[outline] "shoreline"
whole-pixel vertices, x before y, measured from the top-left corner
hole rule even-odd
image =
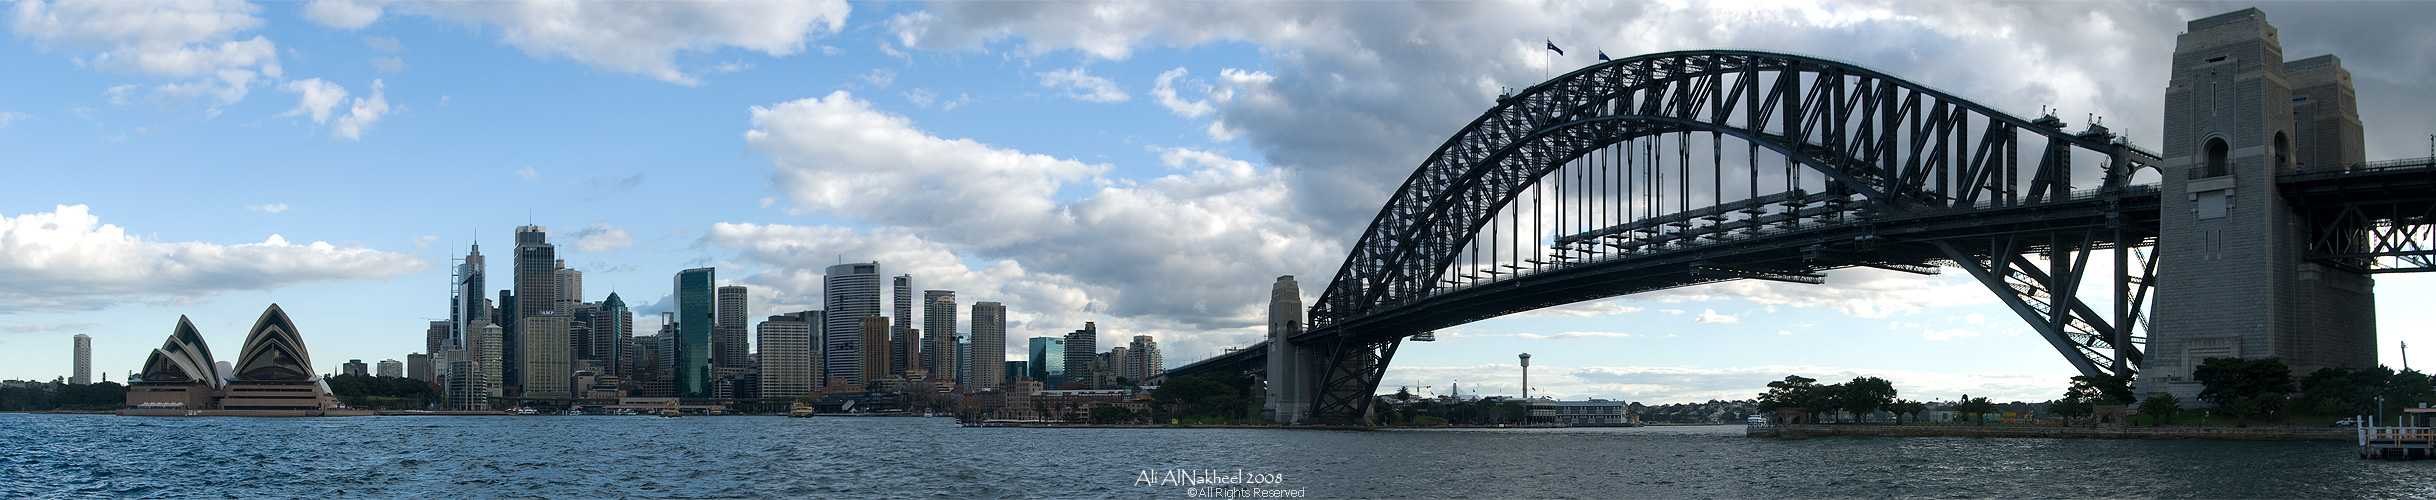
[[[1793,424],[1768,428],[1753,427],[1746,432],[1748,437],[1799,438],[1837,436],[1935,437],[2043,438],[2084,439],[2139,439],[2162,440],[2191,439],[2349,441],[2357,440],[2357,430],[2346,427],[2132,427],[2108,428],[2075,427],[1955,426],[1944,425],[1904,426],[1809,424]]]

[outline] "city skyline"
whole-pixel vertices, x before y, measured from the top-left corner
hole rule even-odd
[[[477,303],[502,289],[560,288],[559,260],[586,297],[525,296],[518,307],[556,307],[623,292],[645,333],[676,307],[668,276],[687,268],[723,268],[710,287],[748,286],[746,320],[821,308],[825,266],[876,261],[885,275],[1007,307],[999,353],[1096,323],[1112,347],[1137,334],[1155,335],[1173,367],[1260,340],[1267,284],[1293,274],[1315,298],[1383,199],[1431,149],[1509,89],[1614,56],[1693,48],[1761,48],[1819,55],[1869,66],[2025,116],[2051,105],[2076,125],[2095,112],[2137,144],[2155,148],[2172,35],[2185,20],[2239,8],[2231,4],[2011,5],[1952,11],[1841,5],[1782,6],[1297,4],[1082,11],[1084,5],[810,4],[811,10],[754,4],[775,28],[719,24],[635,34],[608,28],[639,13],[595,5],[598,39],[555,39],[521,29],[539,21],[510,14],[432,5],[330,7],[341,3],[171,5],[34,3],[10,11],[0,64],[37,77],[0,81],[0,150],[17,155],[10,172],[43,189],[0,201],[0,232],[43,245],[0,248],[0,378],[50,379],[73,370],[66,338],[91,335],[97,380],[121,380],[180,313],[208,319],[203,334],[234,346],[252,307],[282,302],[314,330],[324,359],[402,359],[425,348],[430,320],[452,316],[436,292],[472,242],[514,250],[514,226],[553,228],[552,258],[507,257],[551,279],[492,276],[471,295]],[[1401,352],[1386,387],[1463,385],[1512,395],[1513,352],[1538,352],[1535,393],[1663,402],[1743,397],[1786,373],[1887,376],[1910,394],[2050,396],[2072,369],[1967,277],[1837,271],[1825,287],[1739,282],[1574,304],[1453,328]],[[2420,4],[2325,9],[2267,6],[2294,59],[2335,52],[2357,76],[2370,160],[2422,155],[2436,123],[2429,61],[2405,44],[2358,34],[2428,37],[2394,23],[2431,14]],[[2436,296],[2430,277],[2388,275],[2377,280],[2382,361],[2399,367],[2398,341],[2423,340],[2436,314],[2401,306]],[[154,13],[226,15],[197,33],[110,30]],[[1658,16],[1750,25],[1725,34],[1648,23]],[[1469,27],[1421,33],[1426,49],[1402,43],[1397,23]],[[1319,20],[1307,36],[1277,29],[1294,19]],[[2068,63],[2041,54],[2116,54]],[[181,66],[152,55],[208,54]],[[2010,34],[2007,44],[1979,41],[1989,28]],[[469,319],[451,323],[451,338],[473,334]],[[519,350],[510,321],[498,347]],[[929,328],[899,315],[892,328]],[[843,135],[870,148],[827,143]]]

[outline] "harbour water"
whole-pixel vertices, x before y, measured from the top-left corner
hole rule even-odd
[[[1552,429],[1320,431],[1244,429],[1071,429],[959,428],[946,418],[631,417],[374,417],[275,419],[0,414],[0,498],[1182,498],[1255,492],[1312,498],[1993,498],[2436,498],[2436,463],[2356,460],[2351,443],[1950,438],[1745,438],[1741,426]]]

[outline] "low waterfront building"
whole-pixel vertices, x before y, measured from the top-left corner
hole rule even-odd
[[[1590,399],[1585,401],[1552,401],[1547,404],[1553,409],[1550,421],[1554,423],[1581,426],[1616,425],[1627,425],[1631,423],[1626,415],[1623,402],[1600,399]]]

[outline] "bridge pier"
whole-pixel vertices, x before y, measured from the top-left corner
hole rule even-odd
[[[2192,370],[2207,357],[2279,358],[2293,369],[2296,379],[2324,366],[2376,367],[2373,279],[2361,272],[2311,260],[2311,221],[2278,191],[2278,175],[2340,168],[2365,156],[2349,75],[2331,55],[2286,63],[2275,30],[2255,8],[2191,21],[2178,39],[2166,101],[2159,265],[2167,286],[2159,287],[2148,354],[2138,389],[2143,394],[2165,392],[2193,402],[2201,388]]]
[[[1292,424],[1306,423],[1318,378],[1318,349],[1294,345],[1290,338],[1304,330],[1305,314],[1298,285],[1291,275],[1279,277],[1273,285],[1269,307],[1268,346],[1265,391],[1261,417],[1276,422]]]

